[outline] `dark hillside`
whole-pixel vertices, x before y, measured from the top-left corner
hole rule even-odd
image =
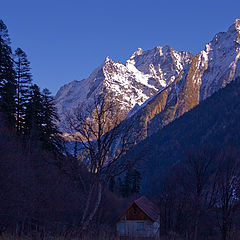
[[[143,180],[142,190],[150,194],[160,183],[160,177],[175,163],[182,160],[184,156],[184,152],[191,147],[197,147],[201,145],[208,145],[224,147],[225,146],[239,146],[240,142],[240,77],[226,87],[220,90],[204,101],[199,105],[162,129],[136,146],[132,151],[128,153],[127,158],[141,160],[139,166],[142,172]]]

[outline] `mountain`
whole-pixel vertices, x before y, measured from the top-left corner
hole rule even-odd
[[[79,81],[74,81],[61,87],[57,93],[55,99],[56,105],[60,118],[61,127],[64,129],[65,119],[65,115],[68,111],[72,112],[79,107],[87,108],[91,108],[95,97],[103,94],[114,102],[120,117],[122,121],[133,107],[136,109],[145,102],[145,101],[170,84],[175,81],[181,71],[183,71],[188,67],[191,62],[193,55],[187,52],[178,52],[168,46],[158,47],[151,50],[144,51],[139,49],[127,60],[125,66],[119,62],[115,62],[110,58],[108,56],[101,66],[94,70],[92,74],[86,79]]]
[[[102,94],[115,103],[116,111],[120,120],[124,120],[127,115],[127,123],[129,118],[134,122],[136,131],[142,131],[143,138],[149,136],[188,111],[215,92],[224,87],[234,79],[240,75],[240,19],[236,19],[235,23],[227,31],[216,34],[212,41],[206,45],[204,50],[194,56],[190,53],[186,52],[179,52],[168,46],[160,47],[145,51],[140,48],[128,59],[124,65],[119,62],[115,62],[108,56],[101,66],[94,70],[92,74],[86,79],[79,81],[74,81],[61,87],[55,98],[57,108],[60,118],[60,125],[63,130],[66,123],[65,114],[74,111],[80,106],[84,109],[91,109],[95,97]]]
[[[218,147],[222,148],[229,147],[235,147],[239,148],[240,142],[240,85],[240,77],[208,98],[204,100],[197,106],[185,114],[150,136],[135,146],[132,150],[128,152],[124,159],[136,160],[142,177],[142,190],[144,194],[153,194],[152,190],[160,189],[161,183],[161,179],[168,171],[173,166],[178,162],[183,160],[185,151],[194,148],[199,149],[203,146],[207,147]]]
[[[233,81],[240,77],[240,19],[236,19],[235,23],[225,32],[217,33],[211,42],[206,45],[204,50],[194,56],[190,53],[176,51],[168,46],[160,47],[145,51],[139,49],[127,60],[125,65],[107,58],[102,65],[93,72],[88,79],[72,82],[62,87],[56,95],[56,105],[61,116],[62,123],[64,120],[64,112],[72,111],[79,105],[87,105],[92,103],[95,96],[103,94],[116,103],[123,120],[120,126],[131,123],[134,127],[133,131],[142,132],[142,141],[131,151],[127,154],[125,158],[142,160],[139,165],[143,178],[143,191],[147,192],[150,186],[156,189],[159,185],[159,176],[163,175],[167,168],[183,158],[185,150],[193,146],[197,147],[203,144],[226,146],[227,145],[239,145],[240,141],[239,132],[240,132],[239,115],[240,80]]]
[[[188,111],[205,99],[221,88],[225,86],[236,78],[240,76],[240,19],[237,19],[233,25],[227,30],[229,31],[216,34],[212,41],[206,45],[205,49],[191,59],[191,64],[180,72],[177,78],[170,84],[161,90],[144,104],[142,106],[135,114],[131,116],[137,131],[142,131],[143,135],[143,138],[149,136]]]

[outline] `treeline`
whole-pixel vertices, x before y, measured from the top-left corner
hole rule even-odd
[[[33,84],[30,63],[25,52],[20,47],[13,52],[10,45],[11,43],[7,27],[1,19],[0,22],[0,235],[6,232],[10,232],[19,236],[36,228],[57,225],[72,224],[80,213],[81,209],[80,205],[82,200],[79,196],[79,189],[73,184],[71,179],[65,175],[60,171],[61,162],[67,163],[67,157],[63,155],[62,151],[63,141],[58,137],[59,131],[55,124],[58,119],[50,91],[47,89],[40,90],[39,86]]]
[[[13,52],[10,45],[11,41],[9,36],[7,27],[1,19],[0,22],[0,111],[3,115],[8,123],[8,126],[16,131],[18,135],[22,135],[27,146],[37,148],[36,142],[40,143],[44,149],[54,150],[54,148],[58,148],[55,137],[58,133],[58,130],[54,123],[57,121],[57,115],[54,108],[53,99],[49,90],[44,88],[42,92],[37,84],[33,84],[30,63],[25,52],[20,48],[18,48]]]
[[[136,168],[130,167],[126,170],[126,172],[122,178],[120,177],[114,178],[110,178],[109,185],[109,190],[114,193],[123,197],[124,198],[126,198],[134,196],[139,196],[141,188],[141,174]]]
[[[61,138],[56,124],[58,118],[51,93],[46,89],[41,90],[33,81],[30,64],[26,54],[22,49],[18,48],[13,52],[10,46],[11,42],[6,25],[0,19],[0,236],[23,237],[42,238],[61,236],[66,237],[79,236],[85,234],[94,236],[103,230],[109,235],[113,233],[114,225],[116,219],[126,207],[127,200],[108,190],[109,179],[127,169],[128,165],[120,167],[117,160],[127,148],[124,141],[123,148],[118,157],[110,163],[105,161],[109,158],[109,153],[115,138],[119,137],[120,132],[113,131],[105,135],[101,127],[97,129],[99,138],[97,146],[93,140],[92,136],[82,142],[85,147],[86,160],[82,161],[80,152],[73,154],[69,152],[65,141]],[[99,111],[99,124],[104,123],[103,119],[112,109],[103,101],[95,106]],[[87,133],[96,134],[94,120],[90,133],[88,125],[80,125],[80,129],[75,129]],[[81,123],[78,118],[76,123]],[[83,117],[82,121],[87,120]]]
[[[185,152],[185,160],[175,165],[165,176],[163,182],[163,187],[157,191],[157,198],[161,212],[161,235],[167,239],[186,239],[192,240],[217,239],[228,240],[239,239],[240,229],[239,223],[240,215],[240,158],[239,160],[240,149],[231,147],[219,148],[215,146],[204,145],[197,148],[192,148]]]

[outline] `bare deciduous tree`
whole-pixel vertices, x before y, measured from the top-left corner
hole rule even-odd
[[[231,147],[225,147],[221,149],[214,147],[206,146],[192,149],[187,152],[185,161],[175,166],[169,181],[169,175],[164,184],[164,189],[160,196],[160,203],[162,211],[162,227],[166,235],[172,232],[188,239],[205,239],[206,235],[210,239],[220,239],[225,240],[236,239],[238,226],[237,215],[237,211],[240,206],[240,187],[240,172],[239,149]],[[179,212],[177,205],[182,205]],[[177,223],[180,218],[180,225]]]
[[[67,117],[68,126],[70,127],[72,132],[76,132],[75,139],[80,146],[80,150],[78,153],[78,164],[87,166],[88,176],[87,181],[79,178],[79,182],[80,182],[85,195],[85,202],[83,214],[80,223],[81,229],[85,229],[92,220],[98,210],[102,197],[102,191],[104,187],[108,182],[111,177],[118,175],[127,169],[127,167],[131,164],[130,161],[122,161],[118,160],[135,144],[135,139],[131,134],[131,124],[119,125],[121,119],[116,112],[114,105],[102,96],[94,99],[93,105],[83,109],[82,107],[78,108],[73,114],[68,114]]]
[[[230,237],[233,224],[234,216],[238,207],[239,207],[239,203],[240,167],[239,154],[233,149],[226,152],[221,152],[218,157],[219,162],[216,175],[217,177],[217,197],[216,212],[218,224],[219,230],[220,228],[221,236],[222,240],[233,239]]]
[[[199,223],[201,215],[208,209],[211,209],[214,205],[216,201],[216,181],[214,169],[215,155],[215,150],[211,149],[209,146],[205,146],[198,149],[191,149],[186,153],[185,172],[187,179],[190,195],[192,203],[193,201],[194,231],[193,229],[194,234],[193,239],[196,240],[198,239]]]

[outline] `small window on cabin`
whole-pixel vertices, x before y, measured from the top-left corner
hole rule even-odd
[[[144,222],[137,222],[137,230],[144,230]]]
[[[133,214],[136,215],[137,213],[137,207],[135,206],[133,206]]]

